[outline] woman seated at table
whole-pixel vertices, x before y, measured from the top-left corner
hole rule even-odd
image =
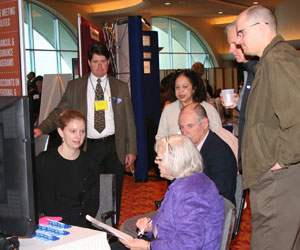
[[[38,189],[38,205],[39,213],[49,216],[59,216],[63,218],[63,222],[72,225],[87,227],[89,226],[84,216],[88,214],[94,217],[96,215],[99,205],[99,176],[96,171],[97,167],[96,162],[80,149],[85,139],[86,133],[86,119],[79,111],[69,111],[65,110],[60,115],[57,130],[62,140],[62,144],[57,148],[42,153],[36,158]]]
[[[186,250],[197,249],[206,250],[219,249],[222,233],[222,229],[224,214],[224,201],[215,185],[203,172],[203,165],[201,156],[189,138],[182,135],[169,135],[171,136],[161,138],[157,143],[155,147],[157,154],[155,161],[159,167],[161,177],[171,180],[175,179],[169,187],[158,213],[149,224],[150,218],[145,218],[138,220],[137,227],[141,230],[145,229],[147,237],[153,238],[152,242],[141,239],[135,239],[126,241],[120,240],[128,249],[159,250]],[[119,243],[111,245],[112,250],[119,249],[127,249]]]
[[[219,115],[215,107],[207,102],[207,96],[205,87],[203,81],[197,74],[195,71],[187,70],[178,72],[175,79],[171,85],[170,92],[170,99],[177,100],[165,106],[161,116],[157,133],[155,139],[158,140],[163,137],[172,134],[180,134],[180,131],[178,123],[179,114],[182,108],[187,105],[191,103],[200,103],[206,111],[209,121],[210,129],[222,128],[222,123]]]

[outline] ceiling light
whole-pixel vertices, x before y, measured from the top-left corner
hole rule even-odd
[[[256,1],[252,3],[255,5],[257,5],[259,3]]]
[[[218,14],[220,14],[220,15],[224,13],[221,11],[219,11]]]
[[[163,4],[167,5],[171,5],[171,3],[169,2],[167,2]]]

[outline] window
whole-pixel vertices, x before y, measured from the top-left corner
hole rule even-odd
[[[32,3],[24,1],[24,23],[25,45],[26,72],[34,71],[38,75],[64,73],[72,74],[72,58],[78,58],[77,49],[77,40],[73,35],[61,21],[44,9]]]
[[[190,68],[194,63],[199,61],[204,64],[205,68],[211,68],[215,66],[211,60],[211,56],[208,51],[195,33],[194,33],[186,26],[174,20],[167,18],[159,17],[152,19],[152,30],[158,32],[159,46],[162,49],[159,54],[160,66],[160,70],[177,69],[183,69]]]

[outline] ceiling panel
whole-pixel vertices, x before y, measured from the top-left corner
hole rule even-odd
[[[180,16],[211,17],[220,17],[219,11],[223,12],[222,16],[238,15],[242,11],[253,4],[253,0],[229,0],[231,1],[223,0],[142,0],[146,3],[139,6],[141,7],[121,11],[122,15],[131,14],[147,14],[153,16],[161,16],[165,15]],[[80,4],[85,4],[89,5],[105,3],[111,3],[116,2],[117,5],[121,0],[57,0],[63,2],[70,2]],[[259,3],[270,8],[273,8],[280,3],[287,0],[260,0]],[[90,13],[95,16],[108,15],[111,13],[110,12],[98,13]],[[165,1],[171,3],[170,5],[165,5]],[[115,9],[111,14],[116,15]],[[125,0],[125,1],[130,3],[130,0]]]

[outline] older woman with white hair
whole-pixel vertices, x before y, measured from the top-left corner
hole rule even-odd
[[[126,241],[120,240],[128,249],[159,250],[169,249],[176,250],[195,249],[204,250],[219,249],[222,233],[222,226],[224,215],[224,202],[215,185],[203,172],[203,164],[201,156],[193,144],[188,137],[181,135],[169,135],[171,136],[161,138],[156,144],[155,148],[157,155],[155,161],[159,166],[160,176],[171,180],[175,179],[169,187],[158,213],[150,222],[150,218],[145,218],[138,220],[137,225],[138,228],[145,231],[152,241],[148,241],[141,239],[135,239]],[[112,247],[112,249],[122,249],[116,248]]]

